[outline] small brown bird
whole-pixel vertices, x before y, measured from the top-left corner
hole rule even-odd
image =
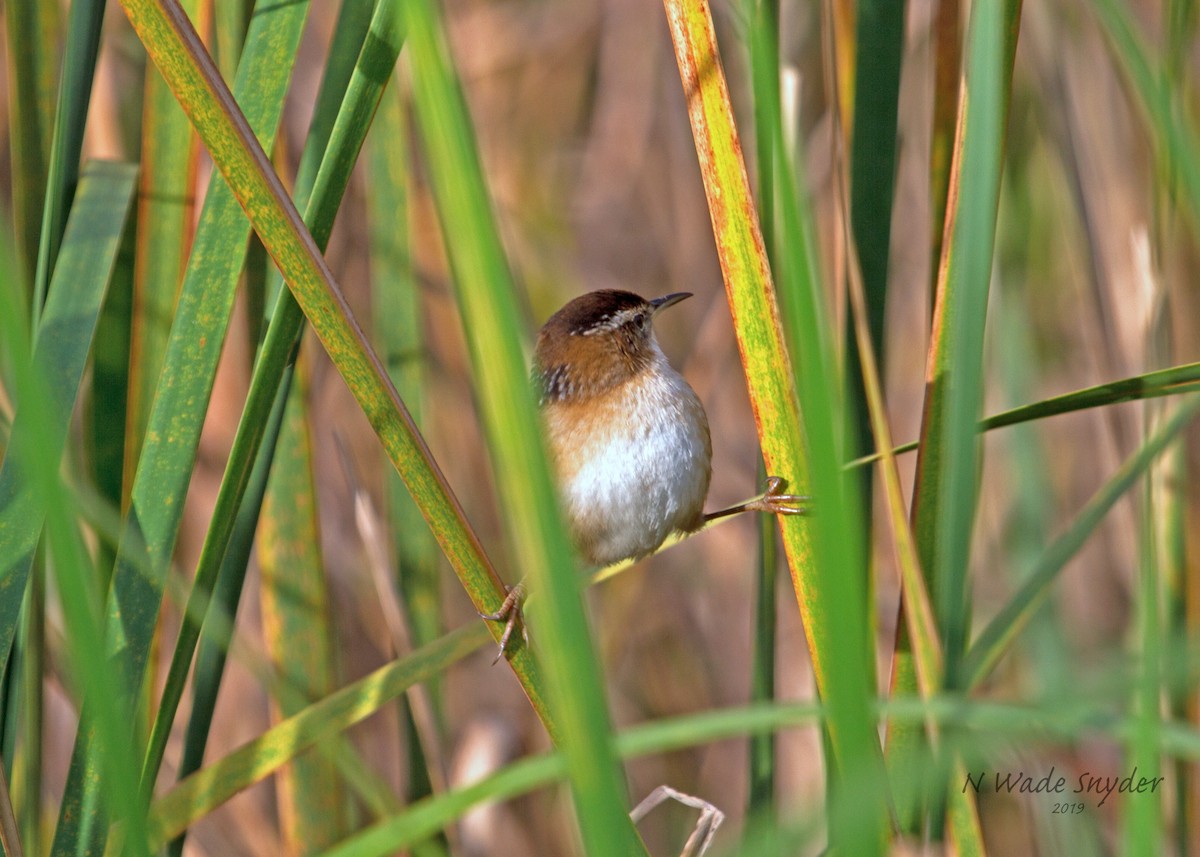
[[[710,520],[747,511],[803,515],[806,497],[782,494],[783,479],[769,477],[765,495],[707,515],[702,511],[710,483],[712,449],[706,412],[694,391],[668,361],[655,339],[652,322],[658,312],[689,297],[691,293],[674,293],[648,301],[629,291],[605,290],[588,293],[569,302],[544,324],[537,339],[533,368],[548,445],[568,526],[580,557],[597,568],[652,554],[674,531],[693,532]],[[498,612],[479,614],[489,620],[507,620],[497,660],[504,654],[513,631],[520,621],[523,586],[513,587]]]
[[[778,494],[783,480],[771,480],[766,496],[705,516],[703,508],[710,482],[712,449],[706,412],[693,390],[668,361],[656,341],[652,323],[658,312],[691,296],[686,291],[648,300],[628,291],[606,290],[588,293],[569,302],[544,324],[537,339],[533,374],[539,388],[543,421],[567,521],[579,554],[590,564],[602,566],[652,553],[675,531],[692,532],[712,518],[750,510],[796,514],[804,498]]]

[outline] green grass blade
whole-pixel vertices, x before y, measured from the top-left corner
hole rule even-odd
[[[98,162],[88,166],[64,238],[65,252],[51,287],[36,340],[32,371],[48,380],[52,424],[26,428],[18,415],[8,447],[19,452],[24,446],[37,446],[47,458],[60,459],[65,447],[71,411],[77,395],[108,284],[113,270],[136,180],[136,168],[128,165]],[[42,521],[38,505],[30,501],[31,486],[20,468],[21,456],[9,454],[0,468],[0,662],[7,662]]]
[[[304,318],[289,293],[282,293],[258,362],[197,570],[186,618],[179,637],[145,763],[143,778],[148,783],[160,764],[171,722],[180,700],[198,630],[191,604],[206,602],[220,563],[219,598],[227,613],[235,611],[268,466],[276,438],[277,415],[266,416],[267,409],[277,408],[290,383],[290,366],[285,370]],[[315,160],[311,152],[325,152],[308,207],[308,218],[320,244],[325,243],[375,104],[400,46],[389,4],[382,4],[372,22],[372,50],[361,55],[345,47],[361,40],[361,4],[356,2],[342,12],[333,44],[343,46],[334,52],[322,83],[321,103],[330,111],[337,106],[333,98],[347,89],[346,78],[352,78],[336,122],[318,118],[306,144],[305,163]],[[200,766],[224,658],[220,648],[210,643],[197,673],[208,679],[197,682],[181,774],[186,775]],[[307,199],[313,180],[301,175],[296,194]],[[177,838],[171,847],[177,854],[183,842]],[[254,474],[250,473],[250,461],[255,461]]]
[[[261,496],[261,482],[274,443],[276,418],[273,412],[263,435],[264,414],[279,390],[286,391],[291,370],[284,371],[304,319],[290,293],[283,292],[274,313],[235,440],[197,572],[189,603],[206,597],[222,553],[225,557],[220,584],[221,600],[229,611],[236,601]],[[327,91],[340,91],[353,65],[353,74],[309,200],[307,217],[319,244],[324,244],[384,82],[388,79],[400,46],[392,4],[380,4],[371,23],[371,49],[357,56],[357,63],[346,63],[346,57],[333,57],[322,86]],[[147,782],[160,762],[170,722],[181,695],[197,626],[188,619],[182,629],[147,758],[144,777]],[[204,735],[211,717],[213,686],[193,704],[194,716],[189,723],[184,774],[198,768],[203,755]],[[223,523],[239,505],[236,546],[225,549],[228,532]],[[207,661],[213,673],[219,674],[223,656],[210,644]],[[258,454],[247,498],[243,501],[244,475]],[[325,135],[315,131],[306,144],[319,150],[324,147]],[[355,29],[356,17],[343,14],[338,23]],[[305,187],[297,186],[297,195],[309,197]],[[177,852],[182,843],[178,838],[171,847]],[[262,451],[256,452],[259,442],[265,442]]]
[[[896,167],[897,121],[906,7],[904,0],[862,0],[855,6],[856,32],[853,130],[850,157],[850,215],[853,237],[865,291],[871,339],[875,353],[881,358],[885,354],[884,341],[892,213]],[[849,455],[863,455],[872,448],[870,419],[861,374],[854,370],[859,360],[857,338],[851,334],[846,336],[848,401],[854,409],[858,433]],[[871,479],[865,476],[860,490],[867,520],[871,507]]]
[[[480,648],[488,638],[486,629],[479,623],[459,629],[405,658],[393,662],[302,710],[223,759],[190,776],[153,803],[150,818],[150,840],[158,846],[239,792],[269,775],[304,750],[366,718],[403,693],[408,687],[444,670],[451,664]]]
[[[777,526],[770,516],[760,515],[757,524],[758,547],[755,609],[753,629],[753,659],[751,669],[750,701],[766,703],[774,700],[776,693],[778,574]],[[764,733],[752,737],[748,748],[749,762],[748,772],[749,790],[747,801],[748,814],[767,818],[773,814],[776,800],[776,742],[773,733]],[[760,484],[766,481],[765,468],[760,464]]]
[[[1083,730],[1127,740],[1137,727],[1134,718],[1114,716],[1105,703],[1088,703],[1057,707],[1049,712],[1046,708],[981,702],[963,705],[960,697],[936,697],[926,701],[911,699],[893,700],[882,707],[882,713],[903,723],[920,723],[931,719],[940,726],[966,730],[971,740],[984,740],[999,735],[1026,741],[1072,740]],[[322,857],[345,857],[395,853],[445,827],[473,807],[485,802],[508,800],[564,778],[567,770],[560,754],[524,758],[477,782],[419,802],[402,814],[384,820],[323,853]],[[284,762],[294,753],[354,722],[356,716],[333,715],[332,698],[320,702],[206,770],[203,785],[197,777],[165,796],[155,806],[154,825],[189,823],[174,819],[178,812],[198,817],[207,811],[208,795],[227,797],[268,772]],[[821,709],[813,704],[778,704],[717,710],[635,726],[617,735],[617,748],[624,758],[663,754],[705,743],[814,724],[821,719]],[[1200,759],[1200,733],[1186,724],[1164,723],[1160,732],[1161,751],[1179,759]],[[370,682],[397,682],[409,663],[400,661],[340,692],[348,696],[336,705],[351,708]],[[478,629],[464,628],[454,635],[473,633],[476,646],[486,639]],[[301,738],[297,747],[287,751],[284,739],[289,736]],[[386,693],[394,696],[402,691],[390,685]]]
[[[256,0],[223,0],[214,4],[215,55],[222,77],[232,84],[239,64]]]
[[[615,767],[602,682],[583,609],[573,553],[560,520],[555,492],[541,442],[541,431],[520,340],[521,319],[516,310],[516,290],[496,230],[464,100],[448,58],[445,33],[433,1],[415,0],[401,4],[411,52],[415,109],[425,145],[444,239],[451,263],[493,465],[515,561],[539,595],[532,605],[539,632],[546,640],[544,651],[555,716],[562,730],[560,746],[565,754],[585,848],[592,855],[633,855],[645,850],[626,813],[623,783]]]
[[[779,5],[777,0],[754,0],[746,4],[747,16],[752,22],[748,45],[754,86],[757,206],[767,258],[774,265],[777,232],[775,190],[775,161],[781,155],[776,151],[777,141],[772,131],[771,116],[779,103]],[[750,696],[752,702],[768,702],[775,698],[778,598],[778,565],[776,523],[769,516],[761,515],[757,523],[758,549]],[[776,743],[774,733],[764,733],[751,737],[749,749],[747,814],[771,822],[775,813],[775,785]],[[765,463],[759,462],[759,483],[766,481]]]
[[[85,454],[97,488],[117,508],[121,505],[124,477],[125,423],[130,370],[129,355],[134,285],[135,226],[131,217],[120,246],[94,344],[90,399],[86,416]],[[102,577],[106,581],[113,557],[110,551],[104,550],[99,553],[97,564],[106,571]]]
[[[1193,121],[1178,91],[1172,88],[1162,63],[1151,54],[1135,26],[1128,7],[1113,0],[1093,0],[1092,5],[1132,88],[1156,149],[1156,157],[1164,162],[1163,169],[1179,187],[1183,200],[1190,210],[1193,226],[1200,222],[1200,144]]]
[[[939,278],[914,509],[915,527],[922,566],[928,578],[946,655],[946,680],[953,687],[959,683],[958,672],[969,634],[968,580],[969,550],[976,503],[978,458],[976,427],[982,394],[982,350],[1002,165],[1003,142],[1020,10],[1020,0],[974,5],[968,28],[968,50],[963,109],[951,180],[950,225]]]
[[[246,450],[245,432],[237,434],[197,566],[195,575],[143,763],[143,786],[148,790],[156,778],[200,636],[202,611],[198,604],[207,603],[214,588],[226,615],[236,614],[273,457],[287,397],[284,388],[266,414],[247,406],[242,421],[253,425],[270,439],[258,449],[258,458]],[[189,721],[184,760],[181,764],[181,777],[200,765],[224,664],[224,655],[211,652],[203,672],[198,668],[193,688],[193,709]],[[284,381],[290,387],[290,370]]]
[[[1193,391],[1200,382],[1200,363],[1188,363],[1093,386],[1001,412],[981,421],[980,430],[989,430],[1029,422],[1047,417],[1125,402],[1181,394]]]
[[[366,857],[396,853],[447,825],[479,803],[511,799],[564,778],[568,768],[560,753],[535,756],[516,762],[481,780],[420,802],[403,815],[385,821],[361,832],[326,852],[320,857]],[[692,746],[734,737],[757,734],[811,723],[819,718],[820,708],[812,704],[762,706],[717,711],[645,724],[626,730],[617,736],[617,749],[623,758],[662,754]]]
[[[1195,584],[1188,576],[1188,493],[1177,486],[1187,485],[1188,454],[1185,443],[1178,443],[1169,454],[1165,469],[1167,515],[1162,527],[1164,541],[1163,562],[1165,573],[1164,635],[1168,639],[1185,639],[1190,620],[1187,613],[1188,604],[1193,603]],[[1196,797],[1194,784],[1187,781],[1188,768],[1177,760],[1171,767],[1179,786],[1167,810],[1168,819],[1173,811],[1174,821],[1170,826],[1171,836],[1180,853],[1186,852],[1189,833],[1195,829],[1193,805]],[[1189,720],[1190,695],[1186,685],[1168,684],[1166,713],[1171,719]]]
[[[139,196],[134,302],[130,347],[127,355],[130,376],[125,434],[126,485],[131,486],[167,346],[176,301],[185,268],[195,206],[194,183],[199,146],[186,117],[156,69],[147,66],[142,126],[142,169]],[[199,0],[189,0],[183,5],[188,16],[195,19],[200,5]]]
[[[897,647],[893,663],[893,688],[908,683],[919,689],[922,698],[931,699],[942,687],[944,663],[943,650],[906,509],[899,471],[892,453],[886,452],[880,465],[901,584],[903,637],[907,645]],[[922,819],[921,774],[928,765],[925,753],[933,753],[934,768],[938,766],[937,729],[935,723],[905,724],[889,721],[887,759],[899,827],[907,835],[920,835]],[[850,318],[858,345],[867,413],[875,446],[890,451],[892,442],[878,365],[871,337],[867,298],[856,261],[851,255],[848,282],[851,309]],[[985,850],[975,794],[965,789],[949,789],[949,831],[958,855],[983,855]],[[966,772],[960,758],[951,767],[952,782],[962,782]],[[924,747],[924,738],[930,738],[930,747]]]
[[[125,231],[96,333],[92,353],[91,394],[85,412],[84,452],[97,489],[115,508],[120,508],[124,486],[124,428],[130,365],[128,361],[134,280],[134,250],[136,226],[132,215]],[[38,626],[46,623],[45,605],[46,581],[44,568],[37,568],[32,581],[28,613],[30,637],[25,653],[31,669],[46,658],[36,650],[38,646],[45,646],[49,641]],[[98,571],[97,584],[101,593],[107,589],[114,556],[114,549],[105,543],[94,555],[93,562]],[[130,707],[135,710],[139,729],[145,721],[144,709],[148,694],[144,693]],[[32,706],[42,707],[42,703],[33,696],[45,692],[40,680],[27,701]],[[32,614],[39,609],[43,612],[40,620]]]
[[[361,52],[375,12],[373,0],[343,0],[330,46],[328,63],[316,96],[313,115],[294,182],[297,206],[303,210],[306,206],[320,168],[329,149],[328,145],[347,95],[347,91],[356,68],[361,68]]]
[[[937,4],[934,22],[934,100],[930,147],[931,269],[936,280],[943,249],[944,229],[949,200],[952,161],[962,68],[962,24],[963,5],[960,0],[944,0]]]
[[[1093,386],[1010,409],[981,420],[976,429],[981,432],[1027,423],[1043,418],[1126,402],[1185,394],[1200,389],[1200,363],[1188,363]],[[846,467],[857,467],[879,460],[880,454],[874,453],[851,461]],[[911,442],[894,447],[893,455],[916,450],[919,442]]]
[[[174,545],[201,430],[228,321],[249,228],[237,202],[220,177],[214,176],[203,208],[181,294],[143,450],[132,489],[128,528],[118,551],[109,606],[110,653],[123,660],[131,685],[139,686],[162,599],[162,577]],[[308,5],[304,3],[271,6],[256,16],[236,85],[253,125],[269,143],[273,138]],[[89,755],[87,736],[81,733],[72,760],[55,849],[73,851],[78,838],[79,806],[85,801],[92,805],[94,796],[83,793],[99,787]],[[92,835],[103,835],[103,829],[94,829]]]
[[[243,256],[228,248],[243,246],[250,228],[225,184],[216,177],[205,203],[168,348],[167,359],[150,420],[147,443],[135,479],[130,525],[136,527],[145,541],[151,568],[161,567],[171,553],[193,460]],[[307,3],[272,8],[255,16],[236,87],[248,97],[243,100],[251,123],[269,143],[273,138],[294,55],[307,10]],[[125,639],[116,641],[118,650],[128,647],[132,674],[139,675],[146,655],[146,645],[161,599],[161,587],[144,602],[130,601],[135,587],[146,583],[134,566],[125,571],[119,558],[115,581],[114,628],[121,627]],[[122,605],[126,605],[134,612],[122,620]]]
[[[37,336],[32,363],[19,389],[21,406],[0,474],[0,633],[0,657],[7,659],[33,552],[44,519],[75,671],[73,677],[80,690],[101,700],[85,717],[82,728],[96,730],[108,740],[97,767],[107,775],[108,794],[119,815],[130,819],[133,853],[145,853],[143,827],[135,810],[136,786],[131,786],[127,757],[132,736],[122,731],[129,720],[127,696],[103,656],[98,579],[80,540],[72,503],[58,477],[71,414],[136,187],[136,166],[101,162],[90,164],[84,173],[70,213]],[[23,342],[11,288],[4,292],[5,337],[14,343]]]
[[[1054,520],[1053,474],[1043,437],[1037,426],[1025,424],[1014,427],[1006,445],[1014,492],[1012,520],[1007,537],[1010,568],[1004,580],[1015,588],[1052,539],[1051,525]],[[1034,387],[1037,348],[1028,321],[1030,316],[1029,295],[1020,293],[1029,287],[1015,285],[1027,279],[1020,275],[1011,287],[1006,283],[993,305],[994,337],[989,350],[999,374],[1006,399],[1013,401],[1028,397],[1028,391]],[[1048,604],[1031,619],[1024,655],[1036,673],[1035,682],[1046,691],[1069,685],[1074,673],[1064,636],[1065,618],[1053,604]]]
[[[785,157],[776,164],[784,240],[778,244],[781,289],[791,341],[798,350],[798,390],[805,403],[802,441],[797,389],[793,387],[771,279],[750,196],[707,4],[668,0],[666,8],[685,91],[729,301],[767,470],[788,479],[793,488],[818,495],[821,513],[805,520],[782,519],[781,527],[821,698],[826,703],[833,758],[828,761],[838,782],[873,785],[835,797],[830,840],[853,854],[880,853],[887,823],[881,753],[870,703],[874,695],[874,663],[869,647],[869,627],[860,502],[840,466],[843,423],[832,352],[809,229],[800,208],[790,164]],[[784,152],[782,123],[775,105],[771,120],[779,151]]]
[[[268,442],[260,450],[239,508],[229,546],[220,568],[212,597],[221,616],[236,617],[258,526],[258,518],[275,454],[274,443]],[[206,633],[199,642],[192,686],[192,704],[184,734],[184,750],[179,761],[179,780],[197,771],[202,765],[223,676],[228,649],[223,640],[214,640],[214,634]],[[188,606],[170,667],[142,768],[142,789],[145,793],[158,773],[187,676],[187,667],[183,665],[196,643],[184,640],[185,632],[200,628],[200,617],[188,622],[193,613]],[[265,438],[277,438],[287,399],[278,396],[265,423]],[[173,857],[180,857],[184,851],[184,835],[180,834],[169,846]],[[198,567],[192,586],[194,593],[203,567]],[[206,618],[203,626],[208,629],[210,624]]]
[[[373,313],[379,349],[391,377],[416,422],[420,425],[426,393],[426,358],[419,284],[414,274],[408,237],[409,165],[405,142],[408,130],[401,97],[395,90],[381,102],[371,134],[367,139],[371,179],[368,194],[371,246]],[[436,546],[419,522],[420,513],[400,481],[389,479],[388,510],[396,543],[398,578],[417,644],[428,642],[441,633]]]
[[[7,778],[2,765],[0,765],[0,845],[8,857],[24,857],[24,851]]]
[[[920,564],[927,579],[944,655],[944,683],[951,688],[961,685],[960,672],[970,630],[969,570],[971,537],[975,516],[979,454],[976,427],[982,402],[984,332],[995,239],[1005,134],[1022,0],[972,5],[967,30],[967,54],[945,210],[946,223],[935,297],[932,338],[912,516]],[[983,850],[977,810],[960,792],[949,791],[949,829],[956,845],[975,854]],[[901,669],[892,688],[893,695],[911,694],[916,676]],[[932,175],[935,212],[941,210],[941,174]],[[964,764],[956,754],[951,769],[956,779]],[[901,639],[897,654],[902,664],[907,655]],[[911,830],[916,820],[911,814],[901,821]]]
[[[402,473],[448,559],[460,576],[478,609],[492,612],[503,599],[503,587],[464,518],[462,510],[349,311],[313,239],[305,227],[196,36],[171,2],[161,6],[142,0],[127,0],[122,4],[149,53],[181,100],[218,166],[237,192],[258,232],[342,376],[359,401],[395,467]],[[552,735],[557,733],[543,700],[532,657],[523,648],[509,659],[529,699]],[[389,72],[381,75],[376,50],[368,51],[365,66],[376,81],[386,81]],[[372,44],[372,49],[396,43],[395,36]],[[332,169],[330,181],[344,181],[345,172]],[[394,7],[385,3],[377,11],[376,21]],[[340,153],[352,162],[356,148]],[[289,349],[293,340],[280,337]]]
[[[851,454],[871,448],[891,448],[890,434],[879,376],[886,349],[884,339],[896,158],[899,87],[904,41],[905,4],[870,1],[855,8],[856,23],[854,93],[850,173],[843,185],[841,211],[848,212],[846,281],[851,309],[846,318],[847,402],[858,430],[850,433]],[[886,454],[881,461],[881,473],[902,585],[891,678],[892,683],[927,697],[941,687],[944,653],[932,617],[894,460]],[[925,746],[926,734],[932,740],[936,731],[931,724],[902,725],[890,720],[886,728],[886,760],[897,827],[904,835],[919,835],[923,824],[918,773],[934,748]],[[865,544],[871,544],[873,478],[866,472],[859,476]],[[978,852],[977,831],[966,828],[961,850]],[[964,797],[965,818],[975,817],[973,799]]]
[[[257,530],[259,516],[274,455],[274,443],[263,444],[255,462],[237,516],[230,542],[218,573],[212,597],[221,616],[236,617],[246,573]],[[204,632],[195,655],[191,705],[177,777],[181,780],[201,768],[227,658],[227,643],[211,630],[212,622],[204,621]],[[185,630],[199,626],[201,616],[190,622],[193,612],[189,607],[179,636],[144,760],[142,775],[143,793],[157,775],[188,670],[182,663],[190,655],[195,644],[184,640]],[[266,420],[265,437],[277,438],[287,400],[281,396],[276,399]],[[184,838],[181,834],[171,842],[170,854],[177,857],[182,854]],[[203,569],[198,567],[193,592],[197,590],[197,582]],[[285,379],[284,386],[290,385],[290,379]]]
[[[5,8],[6,52],[11,140],[12,207],[13,225],[17,239],[17,273],[31,294],[34,274],[36,269],[48,168],[47,159],[54,118],[54,102],[58,67],[57,42],[61,13],[60,4],[27,1],[7,3]]]
[[[34,283],[33,318],[36,327],[57,259],[66,221],[78,180],[85,121],[87,116],[99,46],[105,0],[73,0],[70,10],[50,153]]]
[[[1068,529],[1047,548],[1028,575],[1020,589],[981,632],[971,647],[964,665],[965,686],[974,686],[983,680],[1047,595],[1050,587],[1065,564],[1079,549],[1104,516],[1176,437],[1200,412],[1200,398],[1192,397],[1183,402],[1169,420],[1137,450],[1089,501],[1077,516]]]
[[[268,652],[278,672],[301,691],[296,701],[277,700],[272,719],[281,719],[296,714],[307,702],[325,697],[335,688],[334,639],[317,516],[316,488],[313,476],[312,445],[308,422],[306,362],[302,356],[297,365],[299,384],[292,384],[261,516],[258,546],[264,636]],[[279,780],[278,810],[283,840],[293,852],[316,850],[338,841],[346,829],[344,794],[331,761],[312,752],[296,757]]]
[[[1159,749],[1161,743],[1163,675],[1162,651],[1164,626],[1160,602],[1162,597],[1160,555],[1156,541],[1160,535],[1154,521],[1161,499],[1154,490],[1152,474],[1147,470],[1141,478],[1143,490],[1138,504],[1140,516],[1135,629],[1136,639],[1136,675],[1130,694],[1130,707],[1135,725],[1127,750],[1127,758],[1141,776],[1156,777],[1161,774],[1162,762]],[[1123,809],[1123,826],[1124,854],[1150,857],[1163,853],[1163,803],[1153,794],[1142,796],[1131,795]],[[1153,409],[1147,408],[1144,417],[1148,422]]]
[[[1166,47],[1164,62],[1165,68],[1172,85],[1176,87],[1186,85],[1187,75],[1186,59],[1189,47],[1195,34],[1197,22],[1197,9],[1193,0],[1171,0],[1166,4],[1168,13],[1163,16],[1163,24]]]
[[[189,605],[176,643],[143,767],[143,781],[150,784],[156,776],[199,638],[200,627],[193,617],[203,615],[196,605],[206,602],[220,579],[221,601],[227,613],[235,614],[267,478],[292,377],[289,363],[299,331],[299,320],[290,328],[282,317],[270,327],[257,364],[196,569]],[[189,720],[184,775],[200,765],[212,710],[223,673],[224,657],[210,650],[202,681],[194,686],[193,715]],[[350,4],[356,14],[342,14],[334,39],[335,48],[322,81],[322,112],[335,110],[334,97],[344,94],[358,54],[345,48],[362,40],[358,15],[360,3]],[[305,162],[315,159],[311,152],[324,152],[328,137],[326,129],[333,121],[318,113],[314,120],[316,128],[306,141]],[[329,223],[341,199],[342,186],[331,197],[326,209]],[[302,176],[297,192],[306,196],[313,180]],[[257,28],[252,55],[257,51]],[[299,318],[289,297],[284,298]]]
[[[35,559],[19,635],[16,645],[25,649],[23,654],[16,648],[9,664],[14,688],[17,681],[21,681],[19,694],[14,693],[11,701],[14,705],[12,713],[6,715],[6,725],[20,723],[21,731],[16,740],[24,742],[19,756],[6,749],[5,759],[13,759],[13,780],[23,788],[20,798],[23,843],[29,854],[41,854],[43,849],[42,815],[44,808],[42,790],[44,779],[45,694],[44,675],[46,659],[46,607],[45,558],[43,549]],[[15,708],[19,701],[21,721],[16,720]]]
[[[426,396],[427,356],[424,345],[421,293],[413,268],[409,231],[410,154],[407,143],[409,128],[400,88],[394,86],[381,102],[366,144],[370,179],[367,192],[372,288],[372,304],[376,341],[391,379],[420,427]],[[391,470],[386,476],[386,511],[394,548],[395,579],[415,647],[424,645],[444,633],[441,611],[440,574],[437,547],[399,476]],[[412,708],[406,699],[402,716],[403,739],[407,752],[407,800],[411,802],[432,791],[430,771]],[[441,682],[436,678],[426,686],[433,707],[432,730],[440,734],[444,718],[439,703]]]

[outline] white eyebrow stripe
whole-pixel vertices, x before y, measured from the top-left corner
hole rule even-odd
[[[583,331],[582,335],[589,336],[616,330],[633,319],[642,309],[635,307],[623,309],[603,318],[597,323]]]

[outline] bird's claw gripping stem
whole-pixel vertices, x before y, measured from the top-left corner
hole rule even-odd
[[[504,630],[499,642],[499,650],[493,661],[493,665],[507,654],[512,635],[516,629],[520,626],[523,640],[528,641],[528,636],[523,614],[523,606],[526,595],[525,584],[521,582],[513,586],[506,587],[506,597],[498,609],[492,613],[477,611],[479,616],[485,620],[505,622]]]
[[[750,501],[746,505],[747,511],[757,511],[776,514],[793,515],[801,515],[809,513],[811,509],[811,497],[804,495],[797,495],[782,493],[786,487],[786,480],[777,476],[768,476],[766,482],[766,490],[761,496]]]
[[[809,513],[810,496],[794,495],[781,493],[786,487],[786,482],[782,477],[768,476],[766,483],[766,489],[764,493],[743,503],[718,511],[709,513],[703,517],[706,522],[746,512],[763,512],[773,514],[800,515]]]

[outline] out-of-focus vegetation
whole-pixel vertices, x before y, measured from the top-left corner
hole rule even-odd
[[[662,783],[725,812],[710,853],[753,855],[840,853],[1187,854],[1200,848],[1197,628],[1200,623],[1199,313],[1200,136],[1195,125],[1196,13],[1185,0],[922,0],[536,3],[403,0],[280,3],[246,0],[12,0],[4,5],[0,276],[0,835],[6,854],[152,854],[672,855],[684,853],[697,811],[668,804],[633,826],[626,813]],[[598,287],[697,295],[658,323],[657,338],[707,406],[714,443],[713,509],[754,494],[763,471],[814,497],[813,515],[763,527],[746,517],[704,530],[586,592],[558,519],[525,367],[536,327],[570,297]],[[494,667],[486,613],[523,577],[532,588],[528,636]]]

